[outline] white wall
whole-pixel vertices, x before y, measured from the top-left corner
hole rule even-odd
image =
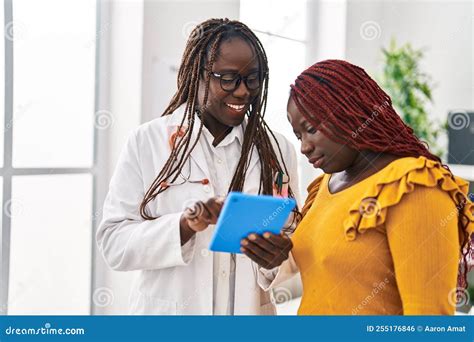
[[[97,198],[98,211],[95,215],[99,221],[101,216],[103,201],[108,190],[108,184],[113,172],[121,150],[130,132],[140,124],[141,104],[142,54],[143,19],[143,1],[102,1],[101,5],[102,17],[102,25],[97,37],[101,42],[101,50],[98,69],[100,74],[99,91],[99,110],[110,111],[112,119],[107,130],[99,131],[99,179]],[[114,272],[108,268],[94,242],[95,259],[92,289],[93,296],[93,314],[126,314],[128,309],[128,295],[133,277],[133,272]]]
[[[220,18],[239,19],[239,0],[210,1],[202,0],[176,1],[166,0],[154,1],[146,0],[144,6],[143,70],[142,122],[148,121],[161,115],[171,99],[176,89],[177,72],[182,56],[187,38],[196,24],[210,18]]]
[[[380,51],[382,47],[387,47],[392,37],[396,38],[398,44],[410,42],[414,48],[426,48],[425,56],[421,65],[422,70],[430,75],[436,85],[433,91],[434,104],[429,107],[430,117],[442,120],[446,119],[448,111],[454,109],[474,109],[473,58],[473,2],[468,0],[462,1],[371,1],[347,0],[346,60],[361,66],[372,76],[381,75],[382,70],[381,66],[382,56]],[[447,143],[445,139],[441,143]]]

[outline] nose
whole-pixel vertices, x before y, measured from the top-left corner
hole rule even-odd
[[[246,86],[244,81],[242,79],[238,87],[234,90],[233,95],[235,97],[239,98],[248,99],[250,96],[250,92],[248,88]]]
[[[307,158],[309,154],[310,155],[313,150],[313,146],[306,141],[308,140],[302,139],[301,140],[301,145],[300,150],[302,154],[304,154]]]

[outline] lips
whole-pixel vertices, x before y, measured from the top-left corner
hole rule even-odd
[[[309,163],[313,165],[314,168],[320,168],[324,160],[324,155],[322,155],[317,157],[312,157],[308,159]]]
[[[246,104],[235,104],[225,103],[226,106],[236,112],[240,113],[245,111],[247,106]]]

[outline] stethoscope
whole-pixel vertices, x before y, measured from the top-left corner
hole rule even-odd
[[[164,189],[168,188],[182,185],[187,183],[196,184],[202,184],[206,192],[210,192],[210,182],[208,178],[204,178],[199,180],[190,180],[191,172],[191,161],[188,157],[186,164],[188,164],[188,168],[187,177],[183,173],[183,169],[181,169],[178,176],[181,180],[177,182],[169,183],[165,181],[161,182],[160,186]],[[275,173],[273,177],[273,195],[279,197],[288,197],[288,185],[289,181],[288,176],[281,171]],[[181,138],[185,135],[186,131],[184,127],[179,128],[177,127],[176,131],[171,134],[169,141],[170,148],[171,150],[174,146],[176,139]]]
[[[160,184],[163,188],[167,188],[175,186],[179,186],[188,183],[201,184],[205,186],[210,184],[210,183],[209,179],[205,178],[204,178],[200,180],[192,180],[190,179],[191,173],[191,160],[187,159],[186,164],[188,164],[188,169],[187,176],[184,175],[182,169],[179,173],[179,175],[176,181],[172,183],[169,183],[164,181]]]
[[[179,186],[186,183],[201,184],[205,186],[205,190],[210,191],[209,186],[210,182],[208,178],[204,178],[199,180],[190,180],[191,172],[191,161],[189,158],[186,162],[188,169],[187,176],[184,176],[182,168],[179,173],[179,177],[181,180],[177,182],[169,183],[165,181],[161,182],[160,186],[164,189],[175,186]],[[169,139],[170,150],[174,147],[176,139],[181,138],[185,135],[186,131],[186,127],[181,127],[181,129],[177,127],[176,131],[172,133]]]

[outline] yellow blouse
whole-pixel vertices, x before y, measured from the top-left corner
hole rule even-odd
[[[328,187],[329,173],[319,177],[308,187],[309,194],[303,212],[305,216],[293,235],[293,255],[301,273],[304,294],[297,314],[306,315],[330,314],[345,315],[454,314],[458,266],[460,254],[457,205],[466,198],[469,183],[457,177],[452,179],[449,172],[438,163],[423,157],[397,159],[378,172],[350,187],[334,194],[329,193]],[[470,233],[474,232],[474,207],[468,199],[464,208]]]

